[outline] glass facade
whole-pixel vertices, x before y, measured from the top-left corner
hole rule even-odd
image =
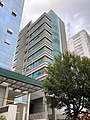
[[[26,67],[27,71],[30,70],[35,67],[39,65],[44,61],[44,57],[40,58],[40,59],[36,61],[32,64],[28,66],[27,65],[27,69]]]
[[[6,68],[7,69],[11,69],[12,65],[13,58],[15,47],[18,34],[20,24],[22,12],[23,8],[24,0],[1,0],[0,3],[0,67]]]
[[[62,52],[62,45],[61,40],[61,36],[60,32],[61,34],[60,29],[60,18],[51,10],[48,14],[51,18],[52,34],[52,41],[53,51],[53,55],[57,55],[58,53]]]
[[[44,73],[44,69],[41,69],[37,71],[32,74],[32,77],[35,78],[39,76]]]
[[[31,60],[39,55],[44,51],[44,47],[42,48],[29,57],[28,56],[28,60]]]
[[[35,78],[37,80],[41,80],[45,79],[46,75],[45,71],[43,70],[47,68],[48,63],[53,62],[54,55],[56,55],[61,52],[64,51],[66,43],[65,33],[65,29],[63,21],[51,10],[48,14],[46,13],[42,14],[34,23],[30,22],[30,27],[29,25],[28,27],[29,23],[28,23],[22,31],[21,29],[18,40],[19,41],[17,45],[16,50],[18,50],[18,52],[20,52],[20,47],[22,46],[24,53],[25,54],[21,53],[19,56],[19,53],[17,53],[15,58],[17,58],[19,59],[13,62],[18,62],[13,65],[16,66],[16,71],[28,76],[31,77]],[[22,68],[18,69],[17,66],[19,66],[21,62],[22,66]],[[21,59],[21,54],[23,54],[22,56],[23,58],[23,62]],[[23,46],[23,42],[26,45],[24,46]]]
[[[51,58],[47,57],[46,56],[46,60],[45,58],[46,62],[48,62],[49,63],[53,61]]]

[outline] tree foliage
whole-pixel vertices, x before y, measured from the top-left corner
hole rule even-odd
[[[6,117],[2,115],[0,116],[0,120],[6,120]]]
[[[90,109],[90,59],[86,57],[79,58],[81,57],[73,53],[65,52],[67,53],[60,54],[56,56],[54,62],[49,64],[46,71],[47,73],[47,78],[45,79],[43,84],[44,88],[46,94],[50,95],[54,95],[54,98],[52,102],[52,98],[48,97],[47,103],[57,108],[63,108],[61,107],[65,106],[65,113],[68,115],[69,119],[71,118],[75,120],[77,120],[76,119],[78,115],[83,109],[84,108]]]

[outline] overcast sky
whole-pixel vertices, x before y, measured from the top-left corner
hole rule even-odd
[[[33,22],[42,14],[44,13],[42,12],[47,12],[52,9],[64,22],[65,24],[67,36],[68,38],[70,37],[81,30],[84,29],[89,33],[90,33],[90,0],[25,0],[25,3],[23,13],[21,24],[21,29],[30,21],[32,20]]]

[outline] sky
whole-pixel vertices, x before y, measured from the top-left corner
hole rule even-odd
[[[32,20],[33,23],[38,18],[45,12],[49,12],[52,9],[60,18],[61,19],[64,21],[65,25],[66,32],[67,38],[71,37],[76,33],[83,29],[85,29],[89,34],[90,32],[90,0],[25,0],[25,2],[23,12],[21,23],[21,25],[20,29],[22,29],[26,24]]]

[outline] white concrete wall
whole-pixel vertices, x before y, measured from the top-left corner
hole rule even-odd
[[[17,109],[17,105],[10,105],[8,106],[4,106],[9,108],[8,109],[8,110],[4,112],[0,113],[0,117],[2,115],[6,117],[7,120],[16,120],[16,115]],[[2,108],[4,108],[3,106]]]
[[[0,86],[0,107],[3,106],[4,99],[5,93],[5,88],[6,87]]]
[[[85,30],[84,30],[80,31],[80,32],[76,34],[68,40],[68,48],[69,52],[74,52],[81,56],[81,57],[86,56],[90,58],[90,44],[89,40],[90,42],[90,37]],[[75,50],[75,46],[77,50],[78,47],[76,46],[80,45],[81,44],[80,48],[81,46],[82,48],[82,50],[81,51],[77,53]],[[76,45],[73,43],[77,42],[77,44]],[[79,39],[80,41],[78,44]],[[83,53],[85,54],[82,54]]]

